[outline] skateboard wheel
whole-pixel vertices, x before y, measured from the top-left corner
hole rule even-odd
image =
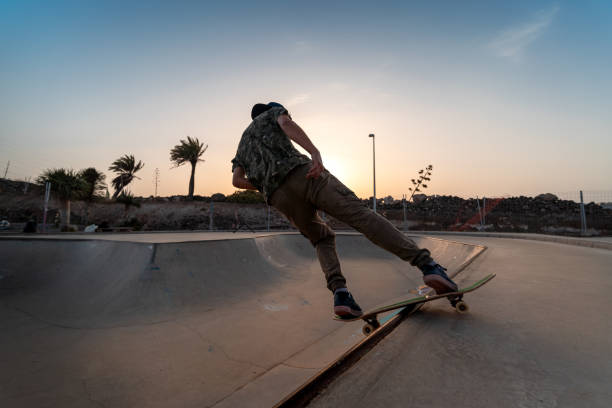
[[[376,328],[372,324],[368,323],[363,326],[362,331],[365,336],[369,336]]]
[[[459,301],[455,306],[456,311],[460,313],[465,313],[469,310],[469,306],[465,302],[461,301]]]

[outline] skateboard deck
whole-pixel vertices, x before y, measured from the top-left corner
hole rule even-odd
[[[462,299],[464,294],[476,290],[494,278],[496,274],[489,274],[471,285],[461,289],[456,292],[451,292],[438,295],[431,289],[425,291],[425,294],[407,300],[384,306],[366,312],[362,315],[354,318],[342,318],[338,316],[333,317],[336,320],[347,322],[362,320],[367,323],[363,326],[363,332],[366,337],[380,326],[377,316],[382,313],[390,311],[408,306],[413,305],[413,309],[417,305],[426,303],[433,300],[447,298],[451,304],[459,313],[466,313],[469,309],[468,305]],[[420,289],[418,293],[424,293]]]

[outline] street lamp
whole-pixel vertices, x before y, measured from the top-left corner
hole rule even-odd
[[[376,214],[376,183],[375,162],[375,135],[373,134],[369,134],[369,136],[367,136],[372,138],[373,145],[373,210]]]

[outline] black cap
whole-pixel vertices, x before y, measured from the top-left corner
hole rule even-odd
[[[258,103],[253,106],[251,113],[251,118],[254,119],[259,115],[270,109],[275,107],[279,107],[284,108],[284,106],[279,103],[275,102],[270,102],[267,104]]]

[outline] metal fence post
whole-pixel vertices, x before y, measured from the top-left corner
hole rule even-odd
[[[483,214],[482,219],[483,227],[485,223],[486,225],[486,213],[487,215],[486,208],[486,197],[483,197]]]
[[[407,224],[406,205],[406,195],[404,194],[402,199],[403,213],[403,221],[404,229],[407,229]]]
[[[46,182],[45,185],[45,196],[44,203],[43,224],[43,233],[47,232],[46,231],[46,223],[48,208],[48,204],[50,196],[51,184],[50,182]]]
[[[586,219],[585,210],[583,198],[583,192],[584,191],[580,190],[580,201],[581,221],[581,235],[586,235],[586,228],[587,230]]]
[[[211,201],[209,213],[209,230],[211,230],[212,231],[214,227],[213,221],[214,213],[214,202]]]

